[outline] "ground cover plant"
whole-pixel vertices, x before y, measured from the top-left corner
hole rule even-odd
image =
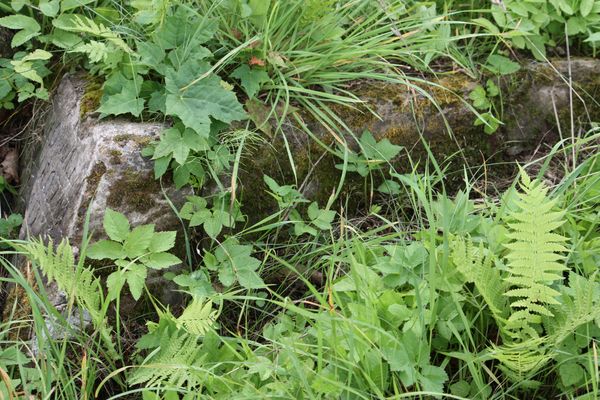
[[[174,255],[175,231],[157,232],[153,224],[131,226],[126,215],[108,208],[104,211],[103,240],[89,243],[87,228],[76,255],[66,237],[61,243],[9,239],[22,220],[16,213],[3,219],[3,283],[13,287],[14,298],[6,304],[0,331],[0,397],[84,399],[308,398],[331,399],[412,398],[504,399],[537,398],[593,399],[599,397],[598,339],[600,334],[599,223],[600,159],[597,154],[599,130],[593,125],[561,142],[540,159],[521,166],[511,185],[497,193],[482,193],[476,176],[466,167],[464,183],[457,193],[445,190],[446,175],[434,157],[416,161],[411,173],[399,173],[391,164],[403,148],[364,132],[351,132],[335,109],[360,105],[351,84],[359,79],[400,83],[427,96],[427,75],[459,69],[482,79],[471,95],[474,122],[491,135],[502,125],[502,97],[493,77],[515,73],[528,56],[547,62],[548,53],[574,53],[595,56],[600,38],[600,1],[479,2],[238,0],[179,2],[158,0],[125,2],[78,0],[0,2],[0,26],[12,31],[11,52],[0,59],[0,107],[11,110],[32,99],[46,100],[56,78],[66,69],[86,71],[96,96],[82,112],[104,117],[123,115],[141,120],[163,120],[170,126],[142,152],[153,161],[155,179],[171,178],[176,188],[191,187],[193,193],[177,212],[188,230],[185,258]],[[307,198],[300,188],[291,149],[287,147],[292,182],[279,182],[268,174],[262,178],[278,209],[251,225],[242,210],[235,182],[243,154],[281,132],[287,119],[302,121],[302,112],[308,112],[333,135],[335,146],[319,141],[318,146],[339,158],[338,170],[363,177],[371,194],[360,216],[346,214],[336,191],[324,205]],[[150,274],[164,274],[186,297],[180,310],[161,305],[146,283]],[[147,307],[139,316],[119,313],[125,296]],[[45,291],[49,282],[65,293],[66,305],[58,310]],[[358,151],[352,151],[343,138],[355,135]],[[17,256],[27,260],[26,268],[17,267]],[[561,177],[552,183],[545,178],[548,172]],[[173,272],[168,268],[181,264],[186,268]],[[318,140],[304,124],[306,136]]]

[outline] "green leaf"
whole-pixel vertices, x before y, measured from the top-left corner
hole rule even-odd
[[[101,100],[101,104],[97,111],[106,115],[118,115],[130,113],[134,116],[138,117],[144,109],[144,100],[139,97],[142,82],[140,78],[136,80],[122,79],[121,82],[121,91],[115,94],[109,94],[105,93]]]
[[[580,12],[583,17],[587,17],[590,13],[592,10],[594,6],[595,0],[581,0],[580,7]]]
[[[147,268],[143,265],[134,263],[129,266],[124,272],[124,276],[126,280],[133,298],[137,301],[141,296],[144,287],[147,274]]]
[[[517,63],[502,55],[493,54],[488,57],[485,67],[495,74],[504,75],[512,74],[520,70],[520,65]]]
[[[435,366],[430,365],[426,365],[421,369],[420,374],[421,376],[419,380],[423,390],[427,392],[431,392],[441,394],[444,392],[444,384],[448,379],[447,375],[443,368]]]
[[[60,1],[58,0],[53,0],[49,1],[45,0],[40,0],[39,5],[40,11],[46,16],[50,17],[54,17],[57,15],[60,8]]]
[[[259,69],[251,69],[247,64],[243,64],[233,71],[230,76],[239,79],[241,82],[241,84],[249,98],[253,98],[258,92],[262,84],[270,81],[270,78],[266,71]]]
[[[588,36],[588,38],[583,41],[585,42],[596,42],[600,41],[600,32],[596,32]]]
[[[117,270],[109,275],[106,280],[106,283],[108,291],[108,297],[114,299],[118,297],[126,281],[123,270]]]
[[[179,129],[175,127],[163,131],[159,142],[155,150],[153,158],[156,159],[171,155],[179,165],[184,165],[191,150],[200,151],[209,148],[206,139],[198,135],[191,129],[185,129],[182,134]]]
[[[154,234],[150,243],[149,247],[149,251],[157,253],[169,250],[174,247],[176,238],[176,231],[166,231],[164,232],[159,232]]]
[[[34,37],[39,35],[41,28],[38,22],[33,18],[22,15],[12,15],[0,18],[0,26],[10,29],[16,29],[21,30],[13,36],[11,43],[12,48],[17,47],[25,43]]]
[[[581,382],[585,376],[585,371],[578,363],[574,362],[566,362],[561,364],[558,371],[563,385],[567,387],[574,386]]]
[[[307,212],[312,224],[318,228],[322,230],[327,230],[331,229],[331,223],[334,219],[336,214],[335,211],[329,210],[322,210],[318,208],[318,204],[314,201],[308,208]]]
[[[174,255],[164,252],[159,253],[154,253],[142,258],[143,263],[150,268],[155,269],[164,269],[174,265],[180,264],[181,260]]]
[[[130,232],[125,240],[123,247],[128,257],[132,259],[136,258],[146,253],[154,236],[154,223],[149,225],[145,225],[139,226],[133,229],[131,233]]]
[[[113,210],[109,208],[107,208],[104,215],[103,226],[107,235],[113,240],[119,242],[123,242],[127,237],[129,233],[130,229],[129,221],[123,214]]]
[[[256,272],[245,269],[237,271],[237,276],[239,284],[246,289],[254,289],[261,288],[265,286],[264,282]]]
[[[210,237],[214,239],[218,236],[221,231],[223,227],[223,225],[220,219],[221,218],[211,217],[204,222],[203,226],[205,231]]]
[[[98,260],[103,259],[113,259],[111,260],[121,259],[125,257],[125,252],[121,244],[111,240],[101,240],[91,245],[88,249],[86,255],[89,258]]]
[[[210,132],[211,118],[227,123],[247,118],[242,106],[238,101],[235,93],[224,88],[221,84],[220,78],[212,73],[200,81],[193,83],[194,80],[208,71],[208,64],[184,64],[178,71],[171,69],[167,71],[165,79],[167,89],[166,108],[167,114],[180,118],[187,128],[191,128],[203,137],[208,138]]]
[[[483,110],[488,110],[491,105],[487,97],[487,93],[483,86],[479,85],[469,94],[469,98],[473,101],[473,106],[478,109]]]

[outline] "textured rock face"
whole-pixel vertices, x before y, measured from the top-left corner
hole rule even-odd
[[[132,226],[149,223],[155,223],[158,230],[178,228],[179,224],[161,190],[160,183],[154,180],[152,162],[142,157],[139,150],[146,144],[157,137],[163,126],[159,124],[137,123],[114,121],[103,122],[89,119],[81,120],[79,108],[83,91],[83,81],[67,77],[61,83],[52,101],[52,107],[38,151],[30,165],[24,165],[22,199],[26,206],[21,236],[46,236],[56,241],[66,237],[76,242],[80,237],[85,214],[89,207],[91,212],[90,229],[100,234],[104,210],[108,207],[124,213],[129,217]],[[166,193],[175,204],[180,203],[183,198],[182,192],[166,187]]]
[[[142,224],[156,224],[156,230],[181,230],[181,225],[164,195],[159,182],[154,179],[152,162],[142,157],[139,151],[150,141],[156,139],[163,128],[162,124],[124,122],[116,120],[98,121],[90,118],[82,119],[80,109],[85,84],[83,80],[67,76],[62,81],[54,95],[43,133],[38,143],[33,144],[23,162],[21,200],[24,204],[24,221],[19,237],[41,237],[52,240],[57,243],[64,238],[69,238],[72,245],[79,246],[82,234],[86,212],[90,209],[90,220],[89,229],[94,240],[103,237],[102,223],[104,211],[108,207],[123,213],[129,218],[132,227]],[[175,293],[157,276],[150,276],[148,282],[151,290],[159,299],[169,303],[176,301]],[[184,193],[165,184],[165,194],[178,208],[184,200]]]
[[[356,138],[365,130],[369,130],[377,140],[388,139],[394,144],[403,146],[405,150],[393,162],[394,168],[401,173],[410,171],[414,163],[425,164],[427,153],[422,141],[427,143],[439,164],[448,166],[445,176],[447,184],[462,187],[463,167],[472,167],[482,172],[481,165],[485,162],[487,178],[508,178],[514,171],[506,162],[529,153],[542,142],[551,144],[559,139],[557,124],[559,119],[563,135],[570,136],[570,110],[569,69],[573,86],[573,107],[575,127],[589,126],[590,121],[600,121],[600,103],[596,100],[600,94],[600,59],[574,59],[570,64],[564,60],[553,61],[553,66],[543,63],[532,63],[524,66],[519,73],[505,77],[496,82],[501,89],[503,112],[500,118],[505,124],[491,136],[483,132],[483,126],[474,126],[475,117],[470,106],[469,95],[478,83],[462,73],[440,74],[437,78],[429,77],[429,85],[415,81],[413,88],[408,85],[365,81],[356,83],[351,90],[366,104],[355,108],[335,107],[336,112],[347,128],[346,133],[337,137],[321,126],[309,113],[299,112],[299,116],[317,138],[332,150],[336,149],[338,142],[345,140],[357,151]],[[342,161],[310,138],[293,120],[285,126],[286,141],[282,140],[282,135],[274,135],[271,146],[264,146],[259,157],[246,156],[240,179],[246,189],[242,201],[252,205],[244,210],[259,219],[275,207],[273,200],[256,186],[263,186],[262,175],[267,173],[279,182],[292,183],[302,186],[306,197],[325,203],[338,184],[342,173],[334,166]],[[368,201],[369,193],[365,193],[365,180],[355,174],[346,174],[344,196],[354,202]],[[293,158],[296,174],[292,174],[286,145]],[[453,162],[444,162],[450,156]]]

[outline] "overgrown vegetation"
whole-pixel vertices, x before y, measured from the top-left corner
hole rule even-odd
[[[45,243],[39,240],[3,240],[3,283],[13,288],[0,330],[0,398],[141,398],[145,400],[213,398],[463,398],[467,399],[552,398],[596,399],[599,395],[598,341],[600,334],[599,224],[600,166],[597,126],[562,142],[540,160],[521,167],[512,185],[497,196],[482,193],[466,168],[463,190],[449,195],[444,188],[445,177],[435,158],[416,160],[411,173],[401,173],[392,166],[402,148],[366,132],[352,132],[334,109],[361,105],[351,86],[360,79],[399,83],[428,97],[426,74],[459,69],[482,81],[471,94],[475,124],[491,135],[502,125],[502,97],[495,77],[519,71],[519,57],[545,60],[549,53],[595,55],[600,38],[600,1],[559,0],[479,2],[246,0],[196,1],[139,0],[124,3],[92,0],[0,1],[0,26],[11,29],[13,54],[0,59],[0,108],[11,109],[34,98],[46,100],[55,80],[67,69],[89,73],[99,104],[92,113],[103,118],[123,114],[142,120],[161,119],[169,126],[141,152],[153,160],[156,180],[171,176],[177,188],[190,187],[193,193],[177,212],[188,230],[185,255],[174,255],[176,232],[156,232],[154,224],[131,226],[125,214],[106,208],[103,229],[107,239],[89,244],[87,224],[76,254],[68,241]],[[240,204],[237,182],[242,155],[253,151],[247,143],[261,143],[283,133],[284,123],[293,120],[325,151],[337,157],[342,177],[352,173],[364,178],[371,194],[363,216],[348,215],[338,197],[343,179],[325,205],[306,197],[297,176],[291,147],[286,147],[293,182],[280,182],[268,175],[262,177],[277,210],[250,226]],[[173,309],[161,304],[149,283],[151,276],[161,276],[186,298],[181,307]],[[333,135],[330,143],[320,142],[302,120],[307,112]],[[0,235],[8,238],[23,219],[16,214],[1,220]],[[48,285],[55,285],[66,299],[60,305],[47,294]],[[561,181],[547,183],[545,173],[560,167]],[[125,298],[139,306],[135,315],[123,311]],[[352,151],[345,139],[354,136],[358,151]]]

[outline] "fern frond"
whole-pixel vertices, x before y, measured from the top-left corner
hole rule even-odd
[[[102,287],[99,279],[94,274],[92,268],[78,268],[75,263],[75,259],[71,246],[67,240],[63,240],[55,249],[51,239],[46,246],[41,240],[32,240],[26,244],[19,247],[24,251],[25,255],[35,263],[48,280],[55,283],[58,289],[64,292],[70,298],[75,300],[80,307],[89,313],[94,326],[99,332],[111,356],[116,355],[110,332],[110,328],[106,323],[102,307]]]
[[[155,353],[150,356],[141,366],[139,366],[129,378],[129,383],[133,385],[140,384],[145,384],[146,387],[157,386],[184,387],[193,388],[201,383],[204,374],[198,373],[204,357],[201,353],[202,347],[198,345],[197,340],[198,336],[190,334],[184,331],[178,330],[173,335],[163,335],[160,341],[160,346]]]
[[[569,273],[569,287],[564,289],[561,297],[562,303],[554,309],[554,318],[544,318],[544,325],[552,342],[558,345],[577,329],[580,326],[600,318],[600,283],[596,282],[597,273],[592,274],[590,278],[585,278],[573,272]]]
[[[505,285],[501,278],[499,271],[493,267],[493,253],[487,252],[481,243],[479,248],[475,248],[471,240],[466,240],[462,238],[457,238],[452,243],[452,259],[457,268],[465,278],[466,282],[472,282],[482,296],[499,325],[502,326],[507,316],[506,298],[504,296],[504,289]]]
[[[545,338],[534,338],[518,343],[512,343],[499,346],[493,346],[491,356],[501,362],[500,368],[514,381],[521,382],[529,379],[553,358],[546,353],[546,342]]]
[[[518,194],[517,211],[508,214],[511,221],[508,225],[509,231],[506,258],[510,275],[503,279],[511,287],[504,295],[512,299],[511,306],[513,312],[508,319],[506,327],[513,339],[522,339],[539,336],[535,326],[541,323],[542,316],[552,317],[553,313],[548,306],[559,304],[560,292],[551,287],[554,283],[563,279],[562,273],[565,269],[563,253],[568,250],[564,245],[567,239],[553,231],[563,224],[564,211],[552,211],[556,205],[557,199],[548,199],[547,194],[548,189],[541,183],[532,180],[522,171],[520,186],[522,191]]]
[[[181,315],[175,320],[176,325],[179,329],[183,329],[189,333],[200,336],[203,335],[213,327],[217,319],[218,315],[217,310],[213,310],[213,303],[209,300],[205,302],[202,299],[194,298],[192,302],[188,305]]]

